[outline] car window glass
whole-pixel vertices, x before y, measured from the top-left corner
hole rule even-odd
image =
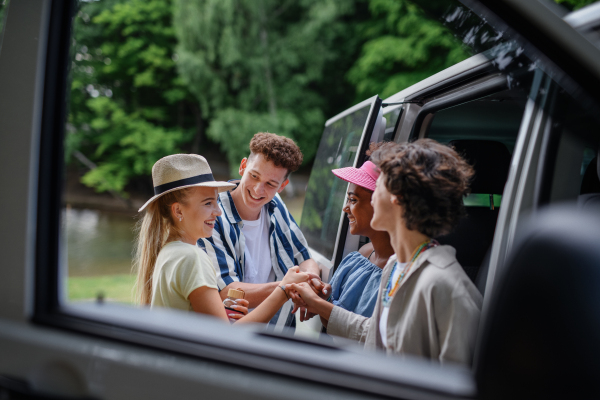
[[[161,80],[161,68],[175,69],[175,63],[185,54],[165,54],[158,41],[140,52],[149,65],[131,65],[127,76],[111,75],[117,62],[129,63],[128,54],[117,53],[111,43],[100,41],[93,42],[81,32],[78,37],[77,25],[108,18],[99,3],[90,3],[88,8],[94,15],[81,11],[77,14],[72,52],[72,78],[71,105],[85,105],[88,110],[70,114],[65,144],[67,156],[77,164],[78,171],[66,173],[66,185],[80,179],[103,192],[105,204],[134,202],[119,190],[124,175],[146,171],[157,158],[155,150],[176,149],[179,141],[196,131],[174,129],[181,121],[193,120],[202,109],[188,109],[185,100],[190,93],[184,90],[180,80]],[[426,133],[427,137],[446,143],[455,140],[486,140],[499,142],[513,153],[533,72],[538,66],[523,48],[487,26],[476,26],[465,21],[480,21],[463,7],[444,12],[445,19],[450,27],[457,21],[462,21],[461,35],[466,44],[476,43],[477,51],[484,50],[495,66],[507,76],[509,90],[435,112]],[[75,207],[65,206],[62,212],[63,240],[68,268],[64,272],[68,277],[64,297],[71,301],[107,300],[132,304],[131,291],[135,278],[131,271],[131,255],[135,220],[133,215],[86,209],[86,191],[65,201]],[[312,249],[329,259],[333,259],[336,238],[340,233],[341,219],[347,184],[333,175],[330,170],[356,165],[369,116],[380,111],[369,101],[328,122],[322,135],[309,180],[300,227]],[[572,177],[580,184],[598,146],[593,140],[574,138],[570,133],[560,137],[560,152],[556,158],[556,171],[568,171],[553,180],[553,199],[576,198],[578,194]],[[120,158],[132,155],[128,145],[137,141],[143,151],[123,170],[113,170],[100,162],[93,162],[81,149],[87,148],[95,156],[102,156],[109,147],[123,149],[114,153]],[[474,193],[464,201],[467,206],[495,210],[501,203],[501,191],[492,193]],[[172,108],[151,108],[134,112],[125,109],[124,104],[150,98],[158,92],[170,99]],[[402,107],[382,112],[387,120],[383,140],[393,140],[396,126],[402,114]],[[221,122],[223,131],[233,132],[239,119],[248,117],[242,113],[224,113]],[[144,46],[132,26],[128,51],[136,53],[135,46]],[[153,131],[170,128],[167,141],[153,141]],[[479,266],[490,242],[476,249],[481,255],[477,263],[460,262],[465,266]],[[146,124],[139,118],[145,112],[156,116],[157,125]],[[108,121],[117,129],[100,140],[97,133],[106,128]],[[273,116],[266,113],[256,129],[261,129]],[[94,72],[102,69],[108,79],[98,81]],[[150,136],[142,138],[130,133],[140,128]],[[281,126],[293,126],[298,121],[286,119]],[[173,40],[172,31],[166,30],[164,41]],[[107,20],[107,25],[118,25],[118,20]],[[102,117],[92,118],[89,109]],[[141,185],[134,180],[131,185]]]
[[[526,103],[526,92],[519,90],[508,90],[436,112],[432,119],[427,133],[427,137],[446,144],[456,140],[466,140],[493,141],[501,143],[512,154],[517,138]],[[481,207],[500,206],[501,194],[496,194],[480,193],[471,193],[465,200],[465,205],[471,207]]]
[[[309,246],[327,258],[332,259],[341,216],[341,212],[346,195],[347,183],[337,178],[331,173],[332,169],[354,166],[362,136],[373,104],[369,102],[361,107],[327,125],[323,133],[313,167],[308,185],[301,223],[300,227],[307,239]]]
[[[442,143],[447,143],[452,140],[466,139],[477,140],[493,140],[503,143],[512,154],[517,137],[526,102],[526,96],[525,92],[507,91],[492,95],[447,109],[439,111],[433,117],[427,136]]]
[[[384,115],[383,115],[386,119],[386,126],[385,133],[383,137],[383,141],[393,141],[394,137],[396,128],[404,108],[398,107],[390,111],[384,110]]]

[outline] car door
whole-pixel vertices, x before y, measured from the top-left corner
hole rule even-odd
[[[66,304],[61,294],[64,278],[61,271],[60,222],[64,124],[72,2],[56,0],[11,0],[0,57],[0,182],[3,188],[0,204],[3,214],[0,234],[3,259],[0,286],[0,384],[9,392],[37,396],[50,395],[90,398],[215,398],[241,396],[248,398],[305,398],[315,396],[335,398],[477,398],[472,372],[464,368],[448,366],[441,367],[422,360],[361,353],[356,347],[269,333],[258,329],[237,330],[203,317],[193,318],[175,313],[151,311],[98,302],[86,304]],[[581,90],[584,106],[593,109],[598,102],[598,50],[584,38],[536,2],[471,3],[478,12],[495,22],[502,21],[523,41],[532,41],[536,55],[543,55],[564,74],[552,81],[574,94]],[[344,165],[358,165],[361,151],[375,133],[399,140],[410,135],[418,103],[394,104],[381,110],[375,97],[362,105],[369,109],[353,156],[353,145],[336,155]],[[521,127],[531,133],[520,139],[518,163],[534,165],[536,150],[530,144],[533,135],[542,131],[534,106],[543,110],[547,93],[538,90]],[[336,232],[327,232],[329,246],[319,261],[334,264],[347,250],[340,204],[336,202],[330,209],[333,227],[338,222]],[[513,163],[508,181],[515,194],[508,196],[513,204],[524,199],[529,186]],[[394,131],[375,129],[380,116],[398,114]],[[536,88],[551,88],[551,79],[540,75]],[[544,28],[542,38],[532,27]],[[552,55],[543,52],[552,46]]]
[[[537,9],[529,2],[509,2],[500,6],[496,1],[474,6],[470,12],[463,5],[446,3],[447,8],[443,10],[434,6],[423,6],[430,12],[444,17],[448,26],[456,28],[458,36],[483,49],[490,46],[485,43],[491,31],[484,25],[463,24],[475,15],[492,11],[493,16],[487,20],[493,29],[510,29],[509,40],[483,53],[509,79],[512,86],[516,86],[525,81],[521,86],[528,89],[528,97],[515,146],[496,229],[494,243],[490,253],[488,285],[491,294],[495,277],[501,272],[503,264],[514,240],[522,216],[532,212],[540,205],[539,188],[541,184],[538,176],[549,173],[540,170],[540,156],[544,151],[548,135],[554,125],[562,122],[566,117],[557,118],[555,100],[559,93],[567,93],[570,98],[569,104],[579,104],[569,112],[585,115],[596,115],[597,93],[592,89],[596,83],[598,70],[590,67],[597,61],[597,39],[592,28],[592,21],[597,20],[597,6],[591,6],[567,18],[573,26],[558,18],[550,2]],[[528,65],[530,79],[523,80],[524,67]],[[591,122],[584,130],[592,130]],[[527,37],[527,42],[519,41]],[[569,41],[571,45],[563,47]],[[491,296],[486,296],[486,303]]]
[[[566,202],[575,205],[590,216],[597,214],[598,209],[593,206],[599,191],[597,166],[599,131],[596,103],[590,90],[597,80],[592,76],[596,71],[583,71],[585,62],[573,67],[574,53],[584,47],[593,55],[586,60],[589,64],[597,52],[598,43],[597,30],[599,19],[599,9],[597,4],[567,16],[565,20],[581,34],[578,44],[569,49],[541,54],[540,49],[550,45],[547,41],[548,37],[536,37],[537,47],[532,50],[532,41],[520,47],[510,43],[499,45],[482,54],[509,78],[508,87],[512,90],[520,85],[528,90],[513,150],[493,242],[486,263],[489,270],[484,300],[483,326],[490,326],[488,310],[493,300],[496,283],[501,279],[514,243],[524,222],[542,208]],[[438,117],[433,114],[422,116],[420,111],[429,105],[418,101],[414,122],[405,127],[404,137],[408,140],[429,135]],[[449,25],[464,23],[473,15],[457,4],[456,8],[448,7],[441,14]],[[489,34],[483,25],[477,27],[467,24],[459,34],[464,40],[481,43],[481,38]],[[547,5],[536,15],[528,15],[533,21],[551,31],[547,24],[554,14]],[[556,21],[555,30],[547,35],[555,37],[562,31],[566,32],[562,39],[577,36],[563,21]],[[455,112],[460,108],[486,98],[469,98],[470,104],[450,103],[443,106],[450,108],[442,112]],[[468,85],[460,84],[454,88],[448,87],[448,92],[468,94]],[[535,35],[526,28],[532,26],[521,21],[518,34],[525,36]],[[413,99],[405,94],[383,102]],[[487,360],[476,357],[476,365],[485,365]],[[502,23],[512,24],[519,20],[520,15]],[[468,120],[462,119],[462,127],[468,129]],[[531,59],[521,59],[522,51]],[[437,126],[438,133],[448,134],[440,130],[444,126]],[[489,23],[498,24],[498,20],[491,18]],[[471,61],[475,69],[477,64],[475,57]],[[475,11],[482,12],[482,7],[474,7]],[[436,94],[440,102],[444,94]],[[503,102],[511,99],[494,99]],[[555,57],[564,50],[563,56]],[[528,7],[530,3],[520,2]],[[528,71],[523,75],[525,65]],[[487,94],[492,99],[496,95]]]
[[[339,263],[344,254],[344,246],[349,245],[347,236],[348,222],[343,216],[342,208],[345,201],[348,183],[338,179],[331,173],[331,169],[360,166],[364,160],[366,151],[370,142],[377,139],[381,130],[385,130],[385,121],[382,117],[381,100],[378,96],[374,96],[333,117],[326,122],[308,184],[300,228],[305,235],[310,248],[311,255],[320,263],[323,279],[328,280],[333,266]]]

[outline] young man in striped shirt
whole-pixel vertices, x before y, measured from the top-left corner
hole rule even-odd
[[[198,240],[198,246],[204,249],[211,259],[217,271],[220,294],[223,299],[227,297],[228,289],[237,288],[244,290],[251,309],[256,307],[275,289],[289,268],[298,265],[301,271],[319,275],[319,268],[308,252],[306,240],[279,195],[289,182],[288,178],[290,173],[296,171],[302,163],[302,153],[296,144],[289,138],[269,133],[256,133],[250,143],[250,156],[241,161],[239,171],[241,178],[236,188],[230,192],[224,192],[219,195],[219,203],[223,214],[217,218],[212,237]],[[293,305],[289,301],[271,322],[279,326],[295,326],[293,316],[290,312]],[[318,278],[313,280],[313,284],[319,292],[324,287]]]

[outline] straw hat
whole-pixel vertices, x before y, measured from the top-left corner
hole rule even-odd
[[[215,181],[208,163],[204,157],[194,154],[176,154],[164,157],[157,161],[152,168],[152,176],[155,196],[148,200],[138,211],[139,213],[155,200],[165,194],[173,191],[191,187],[200,186],[216,188],[221,192],[233,189],[237,185],[221,181]]]
[[[371,191],[375,191],[376,181],[380,173],[379,169],[371,161],[367,161],[359,168],[349,167],[331,170],[334,175],[343,180],[358,185]]]

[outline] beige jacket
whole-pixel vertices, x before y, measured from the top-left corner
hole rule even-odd
[[[455,249],[450,246],[436,246],[422,253],[403,280],[391,302],[387,325],[387,354],[405,354],[465,364],[471,364],[482,303],[482,296],[463,270],[455,257]],[[396,259],[394,254],[384,267],[377,301],[372,318],[367,318],[335,306],[328,322],[327,333],[356,340],[365,343],[365,349],[384,349],[379,328],[379,321],[382,310],[381,295],[387,283]]]

